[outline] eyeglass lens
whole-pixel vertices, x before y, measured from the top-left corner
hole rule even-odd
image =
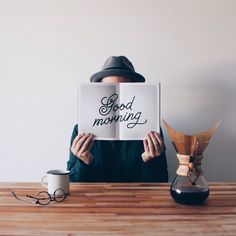
[[[51,199],[51,198],[48,192],[44,191],[40,192],[38,194],[38,200],[39,204],[44,205],[48,205],[50,203]]]
[[[56,190],[53,195],[56,202],[62,202],[66,197],[67,196],[63,189],[60,188]]]

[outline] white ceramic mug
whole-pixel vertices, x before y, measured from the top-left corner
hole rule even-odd
[[[70,171],[66,170],[49,170],[48,172],[47,170],[47,175],[43,176],[41,180],[41,185],[47,188],[49,194],[53,194],[56,190],[60,188],[63,189],[66,194],[69,194],[70,192],[70,186],[69,177]]]

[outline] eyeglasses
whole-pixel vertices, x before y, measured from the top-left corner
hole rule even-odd
[[[64,201],[67,196],[67,195],[63,189],[60,188],[56,190],[55,191],[51,196],[48,192],[44,191],[39,192],[36,197],[30,195],[26,195],[26,196],[22,198],[23,197],[18,197],[15,192],[12,192],[13,196],[17,199],[22,201],[39,205],[48,205],[51,201],[60,202]]]

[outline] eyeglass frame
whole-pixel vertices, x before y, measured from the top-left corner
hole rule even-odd
[[[28,195],[24,196],[30,199],[25,199],[21,198],[18,197],[15,192],[12,192],[12,195],[18,200],[23,201],[28,203],[32,203],[38,205],[46,205],[51,204],[49,203],[53,201],[57,202],[61,202],[65,200],[67,196],[68,196],[62,188],[57,188],[52,195],[50,194],[46,191],[41,191],[38,193],[38,197],[41,194],[45,194],[49,197],[43,198],[36,197],[26,194]],[[61,192],[63,193],[58,196],[56,196],[56,192],[59,191],[63,191]],[[45,200],[48,199],[47,203],[43,203],[39,201],[41,200]],[[57,199],[61,197],[63,198],[59,200]],[[34,200],[29,200],[32,199],[34,199]],[[33,201],[35,200],[36,200],[37,201]]]

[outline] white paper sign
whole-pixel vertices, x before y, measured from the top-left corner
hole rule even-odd
[[[143,140],[150,131],[155,131],[159,132],[160,128],[160,84],[130,83],[105,84],[101,83],[91,83],[87,84],[81,83],[79,85],[78,98],[78,127],[79,133],[90,133],[95,135],[95,139],[102,140]]]

